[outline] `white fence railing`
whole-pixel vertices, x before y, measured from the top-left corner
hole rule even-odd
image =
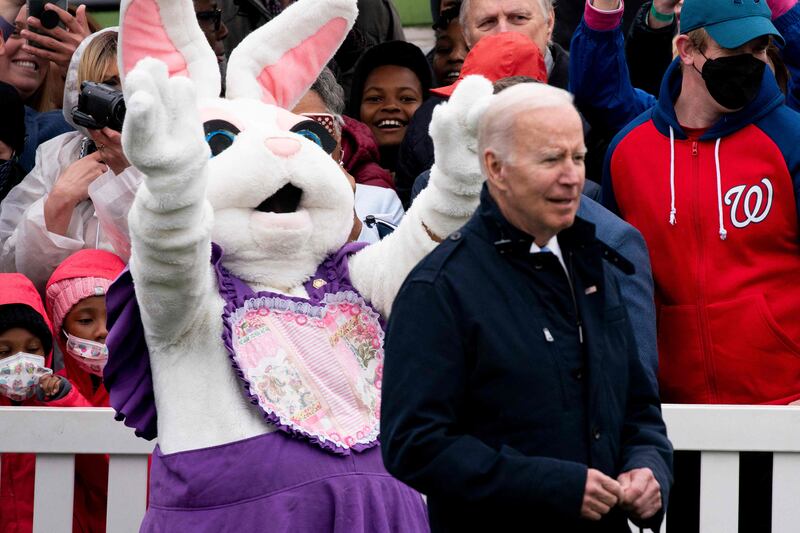
[[[148,457],[155,443],[136,438],[133,431],[114,419],[112,408],[84,408],[0,407],[0,453],[36,453],[34,512],[34,533],[58,533],[71,531],[73,507],[74,454],[109,454],[109,475],[107,509],[107,532],[137,532],[146,507]]]
[[[36,466],[34,532],[58,533],[70,531],[71,521],[75,454],[110,454],[107,523],[109,533],[136,531],[145,511],[147,457],[152,451],[154,443],[135,438],[132,431],[114,420],[111,409],[71,408],[34,408],[0,407],[0,452],[37,453]],[[800,528],[800,407],[684,405],[664,405],[664,415],[670,438],[677,450],[701,450],[700,533],[733,533],[737,531],[739,451],[773,451],[772,533],[796,533]]]

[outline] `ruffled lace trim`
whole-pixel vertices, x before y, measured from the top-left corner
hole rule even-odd
[[[213,260],[218,276],[220,294],[226,302],[222,315],[223,323],[222,339],[233,368],[243,387],[244,394],[252,404],[258,407],[266,421],[285,433],[308,441],[327,451],[342,455],[349,455],[351,451],[360,452],[378,445],[379,427],[375,427],[368,435],[349,446],[341,446],[321,435],[312,434],[290,423],[285,423],[276,413],[266,410],[260,405],[257,395],[252,393],[250,383],[236,360],[232,328],[234,317],[241,318],[240,312],[246,312],[243,308],[250,304],[248,310],[257,307],[257,303],[280,306],[287,310],[296,310],[318,308],[321,318],[326,303],[363,303],[362,310],[381,325],[378,334],[382,345],[384,338],[384,322],[380,314],[356,292],[350,281],[347,266],[347,258],[364,247],[365,243],[353,243],[347,245],[324,261],[313,278],[305,284],[310,299],[284,295],[266,291],[255,293],[246,284],[229,273],[221,263],[221,254]],[[329,282],[320,289],[312,286],[312,280],[322,278]],[[315,299],[320,303],[314,304]]]

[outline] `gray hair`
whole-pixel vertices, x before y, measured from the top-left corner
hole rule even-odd
[[[458,18],[463,32],[466,31],[467,14],[470,8],[470,0],[462,0]],[[545,20],[548,19],[555,6],[555,0],[536,0],[540,7]]]
[[[520,83],[505,89],[493,96],[489,104],[483,113],[478,128],[478,153],[482,172],[487,175],[484,158],[486,150],[491,149],[502,160],[508,162],[511,158],[513,127],[517,116],[527,111],[543,109],[553,109],[567,107],[575,109],[572,95],[567,91],[541,83]]]
[[[325,67],[311,87],[310,90],[314,91],[322,100],[329,111],[335,115],[341,115],[345,109],[344,96],[344,91],[341,85],[337,81],[333,73],[329,68]]]
[[[328,67],[324,67],[319,76],[312,85],[309,90],[315,92],[323,102],[326,108],[334,117],[334,126],[337,137],[340,137],[344,124],[344,120],[341,116],[345,108],[344,95],[344,91],[341,85],[337,81],[334,74]]]

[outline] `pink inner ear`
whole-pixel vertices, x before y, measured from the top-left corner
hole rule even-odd
[[[269,100],[271,94],[278,106],[287,107],[303,94],[314,81],[329,58],[331,52],[336,50],[347,29],[347,21],[340,17],[329,21],[312,36],[282,56],[276,64],[265,67],[257,78],[265,93],[265,101]]]
[[[170,77],[178,75],[189,77],[186,61],[166,33],[158,6],[155,0],[136,0],[129,5],[122,23],[121,44],[123,52],[123,69],[125,74],[129,73],[141,59],[149,56],[160,60],[166,63]]]

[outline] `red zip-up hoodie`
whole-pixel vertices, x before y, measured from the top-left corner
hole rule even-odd
[[[771,73],[767,68],[758,97],[743,110],[725,115],[715,126],[697,136],[689,137],[677,122],[673,103],[680,91],[681,75],[677,60],[666,73],[658,104],[627,127],[614,139],[607,155],[602,202],[640,230],[650,250],[658,309],[659,375],[662,401],[683,403],[784,404],[800,398],[800,231],[798,222],[800,186],[800,114],[788,109]]]
[[[0,533],[28,533],[32,531],[35,473],[35,454],[17,454],[5,453],[1,455],[0,474]],[[22,274],[0,274],[0,306],[12,304],[25,304],[41,315],[49,328],[50,322],[45,313],[40,296],[31,282]],[[44,406],[67,407],[85,407],[90,405],[73,386],[70,391],[61,399],[43,403],[36,400],[35,396],[22,402],[13,402],[5,396],[0,396],[0,406]],[[81,524],[85,520],[77,516],[80,512],[77,508],[73,526],[73,531],[82,531]],[[52,352],[45,357],[45,363],[49,368],[52,364]]]

